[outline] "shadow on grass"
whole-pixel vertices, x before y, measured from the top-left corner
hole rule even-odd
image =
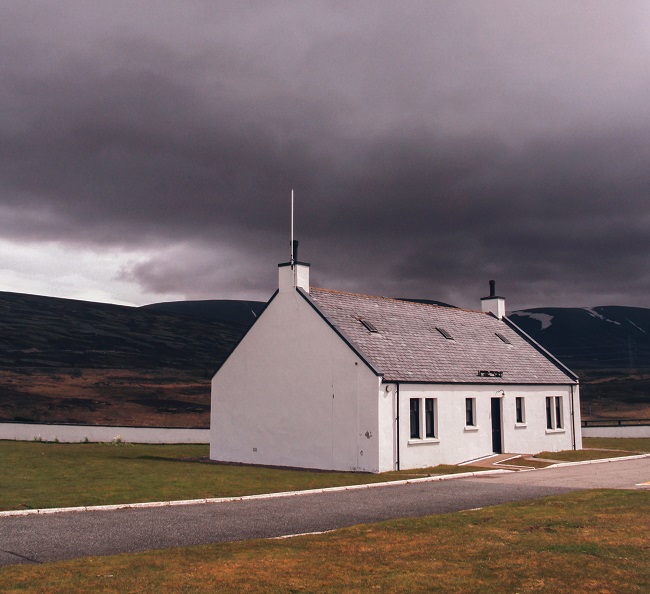
[[[115,458],[125,460],[143,460],[152,461],[169,462],[192,463],[202,463],[202,459],[198,458],[184,458],[147,455],[135,456],[137,457],[121,456]]]
[[[170,457],[150,455],[141,455],[136,457],[120,456],[119,459],[128,460],[142,460],[166,462],[173,462],[201,464],[233,468],[264,469],[276,471],[307,472],[317,474],[334,474],[338,475],[342,474],[364,476],[382,476],[370,473],[355,471],[350,471],[332,470],[308,468],[241,463],[235,462],[229,462],[213,460],[207,457]]]

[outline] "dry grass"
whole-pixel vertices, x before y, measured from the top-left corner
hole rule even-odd
[[[0,568],[0,591],[7,593],[166,592],[432,592],[529,592],[580,593],[649,592],[650,588],[650,493],[639,491],[590,491],[461,513],[356,526],[323,535],[305,536],[282,540],[258,540],[72,561],[36,566],[16,566]]]

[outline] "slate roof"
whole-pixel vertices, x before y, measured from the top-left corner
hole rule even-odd
[[[309,294],[300,291],[322,315],[386,382],[522,384],[574,384],[577,378],[546,354],[511,323],[501,320],[488,313],[315,288],[311,288]],[[479,371],[503,373],[486,377],[479,375]],[[361,320],[369,322],[378,332],[372,332]],[[496,333],[506,338],[512,344],[506,344]],[[451,341],[437,327],[452,336]]]

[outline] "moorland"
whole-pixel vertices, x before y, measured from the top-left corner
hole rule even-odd
[[[142,426],[209,427],[210,379],[263,309],[265,303],[254,301],[220,300],[175,302],[132,307],[6,292],[0,292],[0,422],[40,422]],[[650,418],[650,308],[598,307],[592,308],[541,308],[511,312],[510,317],[528,334],[580,376],[583,419]]]

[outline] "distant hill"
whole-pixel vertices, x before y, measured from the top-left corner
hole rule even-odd
[[[216,300],[158,303],[139,308],[14,293],[0,292],[0,420],[167,426],[208,426],[210,405],[210,379],[266,305],[256,301]],[[512,312],[509,318],[580,376],[584,416],[617,418],[628,416],[650,418],[650,308],[598,307],[590,308],[538,308]],[[419,299],[419,302],[450,306],[441,302]]]
[[[210,379],[250,326],[257,304],[218,304],[211,310],[208,304],[163,304],[159,307],[139,308],[14,293],[0,292],[0,421],[160,426],[205,427],[209,425],[210,397]]]
[[[537,308],[513,312],[509,317],[523,330],[571,369],[579,375],[581,385],[582,417],[588,419],[650,418],[650,309],[618,306],[603,306],[591,308]]]
[[[518,326],[570,368],[576,371],[613,369],[633,371],[641,369],[650,369],[650,309],[644,308],[616,306],[603,306],[591,308],[537,308],[512,312],[508,317]]]
[[[158,303],[147,305],[140,308],[146,310],[194,317],[212,321],[219,321],[247,327],[251,326],[265,307],[266,303],[258,301],[232,300],[203,300],[201,301],[183,301]]]
[[[231,300],[213,300],[158,303],[140,307],[132,307],[14,293],[0,292],[0,368],[27,367],[138,368],[183,368],[216,370],[241,337],[264,309],[265,303],[257,301]],[[509,317],[529,335],[574,371],[611,369],[624,370],[650,369],[650,309],[616,306],[588,308],[537,308],[511,312]],[[413,301],[454,307],[438,301],[418,299]]]
[[[242,314],[230,321],[216,317],[173,314],[173,304],[163,304],[159,312],[155,307],[140,308],[15,293],[0,292],[0,368],[30,367],[35,368],[119,368],[126,369],[147,368],[201,369],[215,372],[251,324]]]

